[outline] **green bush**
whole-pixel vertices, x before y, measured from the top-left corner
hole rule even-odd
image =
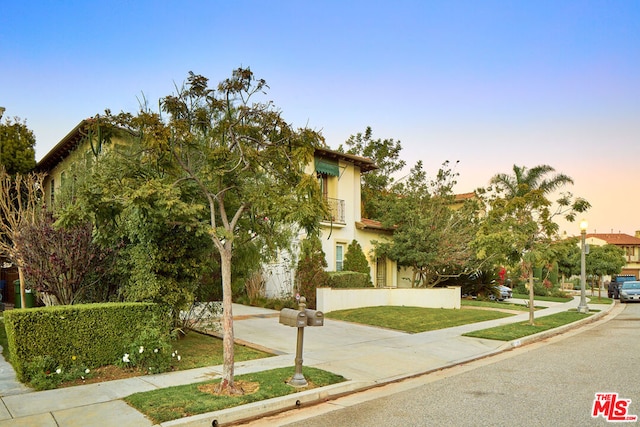
[[[14,310],[5,312],[4,319],[11,360],[19,380],[27,382],[34,378],[35,370],[42,368],[45,375],[54,363],[57,369],[65,371],[72,368],[97,367],[112,364],[119,360],[133,345],[137,345],[151,334],[156,334],[159,340],[169,340],[170,316],[157,305],[149,303],[103,303]]]
[[[536,279],[534,279],[534,296],[549,296],[550,290],[542,284]],[[519,284],[514,288],[514,293],[528,295],[529,291],[527,286],[527,282],[523,282]]]
[[[339,272],[328,272],[329,277],[328,280],[327,285],[332,288],[372,288],[373,286],[370,280],[369,274],[351,271],[341,271]]]
[[[370,271],[370,267],[366,257],[359,243],[354,239],[348,246],[345,256],[343,266],[343,270],[348,271],[361,273],[366,274],[368,281],[371,282]]]
[[[311,235],[302,241],[300,255],[296,271],[296,283],[299,294],[306,298],[307,308],[316,309],[316,288],[326,286],[328,278],[328,274],[324,269],[327,265],[326,260],[319,237]]]

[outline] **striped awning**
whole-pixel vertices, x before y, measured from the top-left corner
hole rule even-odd
[[[339,168],[337,160],[332,160],[321,158],[315,157],[315,168],[316,172],[334,176],[339,176]]]

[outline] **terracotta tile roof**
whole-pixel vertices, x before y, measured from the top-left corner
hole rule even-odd
[[[374,220],[365,218],[361,218],[361,220],[356,222],[356,228],[361,229],[370,229],[386,231],[392,231],[392,229],[383,226],[381,222],[379,221]]]
[[[455,196],[455,200],[458,201],[470,199],[476,197],[476,193],[474,192],[470,192],[468,193],[456,194]]]
[[[585,237],[589,238],[591,237],[603,240],[609,244],[629,246],[630,245],[636,245],[640,246],[640,238],[639,238],[622,233],[587,233]]]

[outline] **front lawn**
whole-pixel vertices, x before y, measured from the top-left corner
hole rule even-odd
[[[524,304],[518,304],[506,302],[492,301],[473,300],[461,299],[461,307],[479,307],[495,309],[504,309],[522,311],[527,311],[530,309]],[[535,306],[535,309],[541,309],[546,307]]]
[[[528,321],[519,322],[471,332],[463,334],[464,336],[497,340],[504,341],[510,341],[568,324],[585,318],[594,313],[581,314],[576,311],[567,311],[534,319],[534,325],[530,325]]]
[[[471,310],[441,309],[399,306],[379,306],[335,311],[324,314],[327,318],[387,328],[412,333],[416,333],[452,327],[512,316],[513,314],[489,310]]]
[[[245,394],[238,396],[216,395],[214,390],[220,379],[193,384],[170,387],[147,392],[142,392],[131,395],[123,399],[130,405],[146,415],[155,423],[160,423],[176,419],[219,410],[295,393],[312,388],[321,387],[345,381],[344,377],[314,368],[308,367],[303,367],[303,374],[309,385],[304,388],[296,388],[286,383],[292,377],[295,371],[294,367],[283,368],[235,376],[236,383],[245,389]]]

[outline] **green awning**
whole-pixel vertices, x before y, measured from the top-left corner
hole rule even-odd
[[[321,158],[315,157],[315,168],[316,172],[334,176],[339,177],[339,168],[337,160],[332,160]]]

